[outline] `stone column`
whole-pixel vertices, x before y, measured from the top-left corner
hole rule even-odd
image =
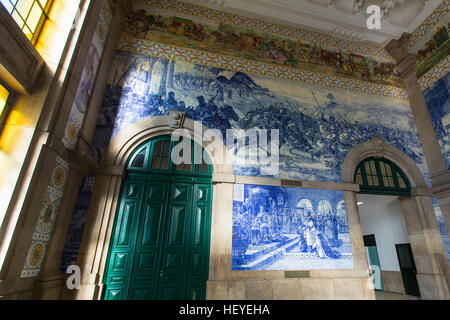
[[[429,196],[419,195],[400,199],[403,213],[405,220],[417,270],[417,278],[422,299],[450,299],[449,286],[449,270],[446,256],[442,241],[440,238],[439,229],[434,214],[433,205]]]
[[[387,52],[395,59],[397,63],[396,67],[402,79],[403,79],[418,132],[421,141],[425,159],[429,169],[433,188],[433,195],[438,199],[445,222],[448,230],[450,229],[450,173],[448,169],[439,144],[426,103],[417,79],[415,66],[416,62],[416,55],[408,53],[410,34],[405,34],[398,40],[392,40],[386,47]]]
[[[438,141],[426,103],[417,79],[415,66],[416,62],[416,55],[409,54],[408,50],[410,35],[405,33],[399,40],[393,40],[386,46],[386,50],[397,62],[396,68],[404,82],[410,105],[415,121],[418,132],[422,145],[425,157],[431,176],[432,182],[434,187],[450,183],[450,175],[440,148]]]

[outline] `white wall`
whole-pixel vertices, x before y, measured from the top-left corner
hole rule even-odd
[[[401,209],[400,203],[396,196],[361,195],[357,195],[357,202],[363,202],[364,204],[358,206],[363,235],[375,234],[375,237],[382,270],[391,271],[400,271],[395,244],[410,243],[407,232],[406,225]]]

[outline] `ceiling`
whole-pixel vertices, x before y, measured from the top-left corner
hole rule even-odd
[[[187,2],[228,12],[288,25],[309,30],[316,31],[346,39],[362,41],[384,47],[390,40],[399,38],[404,33],[413,33],[427,17],[438,7],[442,0],[180,0]],[[381,30],[369,30],[366,25],[368,16],[367,7],[374,4],[381,6],[383,18]]]

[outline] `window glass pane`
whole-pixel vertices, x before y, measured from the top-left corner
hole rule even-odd
[[[165,156],[169,156],[170,146],[170,140],[166,140],[165,142],[164,140],[163,155]]]
[[[23,20],[20,16],[16,10],[14,10],[12,14],[12,16],[21,29],[22,29],[24,25],[24,21]]]
[[[13,10],[14,6],[10,1],[11,0],[0,0],[0,2],[5,8],[8,12],[9,13],[11,14],[12,10]]]
[[[135,158],[131,166],[133,168],[143,168],[145,163],[145,157],[147,149],[148,148],[143,148]]]
[[[34,42],[36,39],[35,35],[39,32],[37,29],[41,20],[41,18],[47,14],[50,8],[51,0],[0,0],[3,5],[11,15],[16,22],[26,35],[28,39]]]
[[[137,155],[132,164],[131,167],[136,168],[143,168],[145,160],[145,155],[138,154],[140,155]]]
[[[371,172],[370,167],[368,162],[366,162],[365,165],[366,174],[371,174]]]
[[[1,116],[5,108],[7,102],[8,96],[9,98],[9,93],[6,88],[4,88],[1,84],[0,87],[0,116]]]
[[[161,153],[161,149],[162,141],[157,141],[155,144],[155,145],[153,153],[155,155],[160,155]]]
[[[384,162],[379,161],[381,162],[379,162],[381,170],[381,174],[384,176],[386,176],[386,171]]]
[[[376,173],[375,163],[374,161],[370,161],[371,171],[371,173],[375,175]]]
[[[392,173],[390,165],[386,165],[387,169],[387,174],[388,176],[392,176]]]
[[[389,182],[389,186],[391,187],[395,187],[395,185],[394,181],[392,177],[388,177]]]
[[[362,177],[361,175],[357,175],[355,181],[356,184],[358,184],[362,185],[363,183]]]
[[[47,6],[48,0],[39,0],[40,4],[41,4],[42,8],[45,8],[46,4]]]
[[[167,157],[163,157],[161,158],[162,162],[161,160],[161,165],[160,169],[167,170],[168,168],[169,158]]]
[[[367,176],[368,185],[371,186],[373,186],[372,176]]]
[[[152,162],[151,168],[154,169],[159,169],[160,159],[160,157],[158,156],[154,156]]]
[[[379,186],[380,185],[378,179],[378,177],[376,176],[371,177],[373,178],[373,182],[375,186]]]
[[[19,0],[16,5],[16,8],[24,20],[25,19],[28,17],[28,14],[33,4],[34,0]]]
[[[397,176],[400,188],[406,188],[406,185],[403,179],[403,178],[398,175]]]
[[[35,3],[32,8],[28,18],[26,22],[27,26],[31,29],[32,32],[35,32],[37,26],[42,15],[42,11],[37,3]]]
[[[25,34],[29,40],[32,40],[33,36],[33,33],[26,25],[23,30]]]

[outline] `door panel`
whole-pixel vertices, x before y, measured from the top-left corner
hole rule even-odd
[[[126,299],[128,295],[127,289],[133,260],[133,252],[136,235],[135,231],[140,209],[140,198],[142,198],[144,186],[144,180],[129,179],[125,184],[122,194],[122,202],[120,206],[116,223],[109,263],[106,281],[107,286],[107,290],[105,294],[105,298],[114,300],[119,299]]]
[[[416,275],[417,273],[414,259],[410,244],[397,244],[396,247],[399,263],[403,281],[406,295],[420,296],[420,291]]]
[[[169,181],[159,180],[152,180],[151,182],[147,182],[145,188],[145,196],[142,200],[143,204],[143,208],[137,229],[137,237],[136,246],[134,252],[134,260],[131,272],[132,275],[130,283],[130,299],[152,299],[155,292],[153,288],[157,285],[160,266],[161,245],[163,241],[164,232],[165,212],[168,191],[170,186]]]
[[[171,194],[169,200],[167,222],[166,241],[163,247],[163,252],[162,261],[164,261],[160,274],[158,291],[161,293],[160,299],[183,299],[185,295],[185,288],[186,268],[188,255],[189,239],[189,223],[191,219],[192,211],[191,203],[193,186],[192,184],[178,183],[173,183],[171,187]]]
[[[126,181],[123,190],[121,204],[118,214],[109,261],[106,279],[106,288],[104,298],[108,300],[117,300],[132,299],[136,300],[159,299],[179,300],[184,299],[204,299],[206,295],[206,284],[209,268],[209,248],[211,216],[211,185],[175,182],[159,177],[154,179],[150,176],[146,180],[130,179]]]
[[[375,235],[365,235],[364,238],[364,242],[366,254],[371,275],[375,290],[379,290],[384,291],[384,288],[382,278],[381,265],[378,254],[376,242]]]
[[[187,298],[195,300],[198,299],[205,299],[206,295],[206,282],[208,278],[209,268],[210,229],[211,221],[211,185],[205,184],[196,184],[194,187],[194,202],[192,207],[194,212],[192,222],[190,238],[190,243],[188,256],[189,258],[189,263],[187,268],[189,277],[186,281],[187,283]]]

